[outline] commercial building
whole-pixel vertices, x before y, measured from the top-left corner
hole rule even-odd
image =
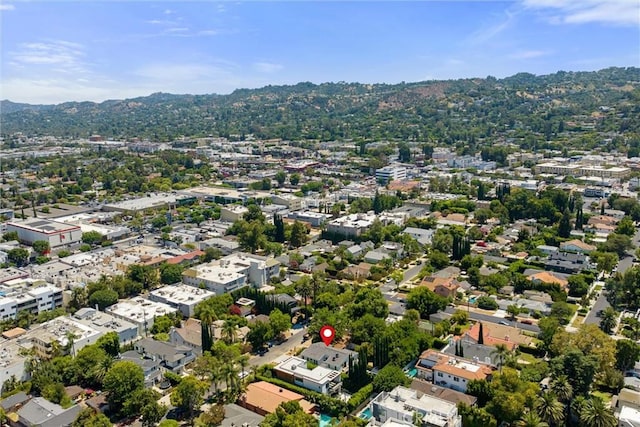
[[[201,302],[215,295],[215,293],[208,290],[183,284],[170,285],[154,290],[149,293],[149,300],[166,304],[180,311],[187,318],[194,316],[195,310],[195,306]]]
[[[118,319],[122,319],[135,324],[138,330],[138,334],[142,336],[147,336],[152,327],[155,317],[177,312],[177,309],[163,303],[148,300],[140,297],[137,297],[129,300],[122,300],[115,304],[106,308],[106,312],[111,314]]]
[[[376,170],[375,175],[377,181],[385,184],[391,181],[398,180],[405,180],[407,176],[407,171],[405,167],[397,166],[386,166]]]
[[[169,193],[151,193],[144,197],[136,198],[113,203],[104,204],[102,208],[104,211],[127,212],[136,212],[143,211],[147,209],[151,209],[168,208],[172,206],[178,206],[190,204],[195,202],[196,198],[192,196]]]
[[[272,277],[278,277],[280,269],[280,263],[273,258],[267,258],[245,253],[234,253],[223,258],[206,264],[195,266],[183,272],[183,282],[189,285],[197,287],[203,286],[218,295],[234,291],[250,284],[258,288],[265,286]]]
[[[307,361],[301,358],[293,356],[282,356],[279,363],[274,367],[274,372],[277,378],[307,389],[328,395],[334,395],[340,392],[342,383],[340,371],[326,368],[321,366],[317,366],[311,369],[307,365]]]
[[[536,174],[551,174],[564,176],[585,177],[594,177],[620,179],[630,175],[631,169],[626,167],[614,166],[608,167],[575,163],[545,162],[537,165],[533,168]]]
[[[7,223],[7,232],[16,231],[20,241],[27,244],[32,244],[36,241],[44,241],[48,242],[51,248],[74,244],[80,242],[82,238],[82,231],[80,227],[76,225],[63,223],[39,218],[33,218],[21,221],[12,221]]]
[[[388,392],[382,392],[375,397],[370,405],[372,416],[379,423],[384,423],[390,420],[414,425],[415,418],[421,419],[421,426],[442,427],[462,427],[462,419],[458,412],[456,404],[418,392],[418,391],[399,386]]]

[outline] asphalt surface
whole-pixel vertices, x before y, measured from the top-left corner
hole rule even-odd
[[[254,355],[250,358],[249,363],[250,366],[258,366],[272,362],[280,356],[285,354],[291,350],[303,347],[305,343],[302,342],[302,338],[307,332],[307,328],[302,328],[300,329],[291,329],[292,335],[283,343],[272,347],[265,353],[262,356],[258,355]],[[311,340],[305,344],[308,345]]]
[[[593,306],[584,320],[583,324],[600,324],[601,318],[597,314],[611,306],[606,299],[607,291],[603,290],[598,297]],[[632,239],[632,241],[634,248],[628,251],[629,256],[626,257],[620,260],[617,266],[617,271],[620,273],[624,273],[633,265],[634,253],[635,249],[640,245],[640,230],[638,230]]]

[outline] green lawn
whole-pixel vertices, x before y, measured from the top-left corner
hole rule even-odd
[[[575,327],[579,327],[583,322],[586,316],[578,315],[574,320],[571,326]]]

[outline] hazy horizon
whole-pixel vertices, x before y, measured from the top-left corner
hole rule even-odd
[[[2,31],[0,98],[20,103],[40,104],[127,99],[146,96],[156,92],[199,95],[210,94],[226,95],[237,89],[253,89],[271,85],[291,85],[308,81],[316,84],[341,81],[366,84],[412,82],[466,78],[507,77],[522,72],[542,75],[562,71],[593,71],[614,66],[619,67],[640,66],[640,2],[633,0],[519,0],[511,1],[343,2],[86,2],[3,2],[0,6],[0,20]]]

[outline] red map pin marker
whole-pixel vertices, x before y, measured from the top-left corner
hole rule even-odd
[[[321,328],[320,333],[321,338],[323,342],[324,342],[326,346],[330,345],[333,340],[335,336],[335,330],[332,326],[326,325]]]

